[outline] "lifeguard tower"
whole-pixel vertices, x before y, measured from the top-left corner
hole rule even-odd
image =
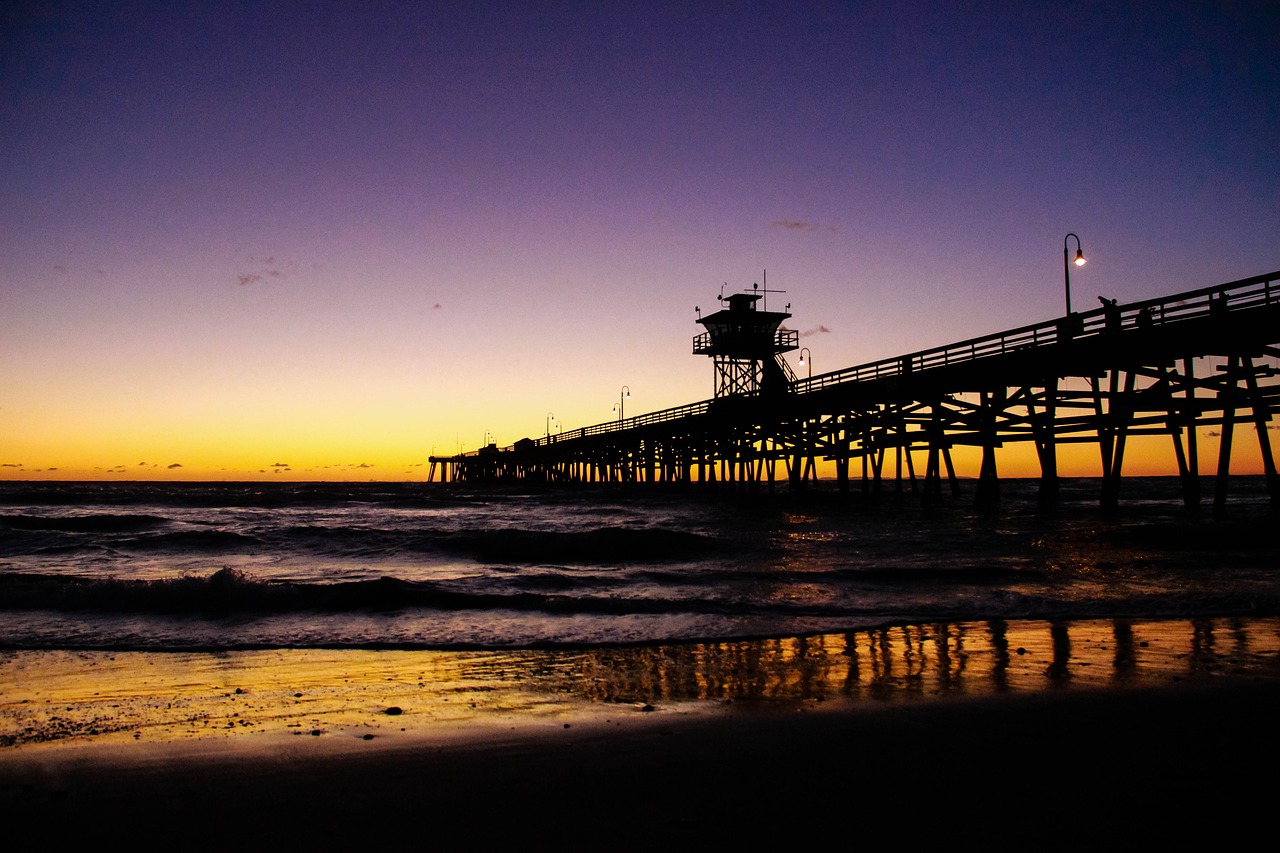
[[[715,398],[737,395],[770,395],[788,392],[795,381],[795,376],[781,354],[798,349],[798,332],[780,328],[782,322],[790,317],[789,313],[756,309],[756,303],[772,291],[760,292],[758,283],[751,291],[717,297],[727,307],[705,317],[699,316],[698,321],[707,330],[693,338],[693,354],[713,356],[715,371]]]

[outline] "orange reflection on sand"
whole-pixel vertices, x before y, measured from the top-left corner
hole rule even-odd
[[[805,637],[576,650],[431,651],[281,650],[193,653],[13,651],[0,654],[0,741],[5,747],[93,739],[164,741],[250,735],[339,736],[364,740],[410,732],[444,735],[461,727],[528,725],[649,711],[714,712],[726,703],[905,702],[1000,693],[1152,686],[1229,676],[1280,677],[1280,618],[1225,618],[1170,621],[978,622],[907,626]]]

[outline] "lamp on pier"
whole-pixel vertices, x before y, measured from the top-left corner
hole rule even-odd
[[[1077,250],[1074,261],[1075,265],[1082,266],[1087,262],[1083,254],[1080,239],[1075,233],[1068,233],[1064,239],[1064,273],[1065,285],[1066,313],[1069,317],[1071,310],[1070,274],[1069,273],[1070,265],[1068,259],[1069,250],[1068,245],[1070,238],[1075,238],[1077,246]]]
[[[556,420],[554,414],[548,411],[546,418],[546,436],[550,439],[550,424]]]
[[[624,410],[625,400],[630,398],[629,386],[623,385],[620,391],[620,397],[619,404],[614,407],[614,411],[618,413],[618,420],[620,421],[624,420]]]
[[[812,374],[812,358],[809,348],[805,347],[800,349],[800,355],[799,366],[808,368],[808,378],[811,378]]]
[[[626,418],[625,409],[626,411],[626,401],[631,400],[631,389],[622,385],[622,391],[618,392],[618,405],[613,407],[613,411],[618,412],[618,420],[622,420]]]

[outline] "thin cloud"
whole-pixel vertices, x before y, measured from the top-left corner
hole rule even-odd
[[[0,465],[0,467],[19,468],[23,467],[23,464],[19,463],[4,463]]]
[[[782,229],[796,231],[824,231],[833,234],[839,233],[836,228],[818,223],[804,220],[786,219],[779,219],[773,221],[771,225]]]
[[[810,329],[804,331],[800,333],[799,337],[808,337],[821,334],[828,334],[832,331],[827,327],[821,324]]]
[[[179,463],[173,463],[166,466],[170,470],[183,467],[183,465]]]
[[[286,469],[290,467],[289,463],[276,462],[271,466],[274,468],[286,468]]]
[[[238,274],[237,279],[241,286],[261,283],[267,278],[281,279],[287,277],[284,269],[292,266],[288,262],[282,263],[278,262],[277,257],[273,255],[261,259],[254,257],[249,258],[258,269]]]

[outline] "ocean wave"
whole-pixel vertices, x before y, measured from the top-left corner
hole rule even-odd
[[[0,573],[0,609],[19,610],[38,609],[112,612],[229,614],[274,613],[301,611],[393,610],[411,607],[446,609],[564,609],[568,606],[590,607],[584,600],[572,605],[563,597],[523,593],[490,593],[451,589],[440,583],[406,581],[386,576],[371,580],[315,584],[263,580],[236,569],[222,569],[210,575],[157,580],[91,579],[82,577],[18,573]]]
[[[716,545],[713,539],[696,533],[659,528],[638,528],[608,527],[575,532],[567,531],[542,531],[521,529],[478,530],[453,534],[442,541],[442,549],[457,554],[464,554],[480,560],[526,563],[615,563],[695,559]]]
[[[169,523],[168,519],[153,515],[94,514],[67,516],[0,515],[0,528],[8,528],[12,530],[81,533],[127,533],[151,530]]]
[[[354,505],[396,508],[430,508],[484,504],[494,497],[501,499],[509,496],[424,488],[422,484],[409,482],[355,483],[331,482],[277,483],[247,482],[197,482],[187,483],[132,481],[115,482],[33,481],[0,482],[0,505],[61,507],[89,505],[119,507],[141,506],[198,509],[240,508],[248,509],[335,508]]]
[[[758,614],[771,612],[815,616],[836,616],[847,611],[819,603],[753,602],[730,599],[592,595],[579,596],[525,591],[489,591],[464,589],[430,581],[407,581],[387,576],[372,580],[322,584],[310,584],[263,580],[236,569],[222,569],[210,575],[158,580],[101,579],[28,573],[0,573],[0,610],[39,610],[154,614],[243,615],[300,612],[394,611],[407,609],[540,611],[552,614],[601,614],[605,615],[691,613],[726,615]]]
[[[1032,583],[1050,580],[1050,574],[1039,567],[1018,567],[977,564],[942,566],[883,566],[843,568],[810,568],[790,569],[742,567],[734,569],[718,568],[708,572],[649,569],[637,571],[632,575],[635,579],[662,584],[723,586],[742,583],[769,584],[798,583],[849,586],[892,586],[905,588],[933,584],[972,585],[991,585],[1011,582]]]
[[[262,544],[256,537],[229,531],[205,529],[178,530],[156,534],[126,538],[115,543],[117,547],[130,551],[161,552],[224,553],[254,550]]]

